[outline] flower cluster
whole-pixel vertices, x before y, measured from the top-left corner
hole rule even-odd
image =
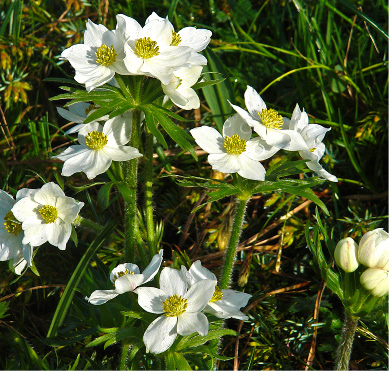
[[[2,221],[4,228],[0,228],[0,260],[3,261],[9,260],[14,269],[16,274],[21,274],[26,265],[31,267],[32,263],[33,248],[48,242],[62,250],[66,249],[66,244],[70,237],[71,233],[72,225],[84,203],[78,202],[71,197],[67,197],[59,186],[51,182],[45,184],[39,189],[28,189],[24,188],[18,191],[15,201],[12,196],[0,190],[0,221]]]
[[[362,286],[374,296],[381,297],[388,294],[389,290],[389,234],[381,228],[365,233],[358,245],[352,238],[348,237],[339,241],[336,247],[334,255],[337,265],[345,271],[349,273],[357,270],[360,264],[368,268],[360,275],[360,282]]]
[[[188,271],[183,265],[180,270],[165,267],[160,274],[160,288],[150,287],[137,287],[154,279],[162,262],[163,251],[161,251],[153,257],[151,262],[141,275],[137,265],[131,263],[121,264],[111,271],[110,277],[111,281],[115,286],[115,290],[96,290],[86,299],[92,304],[101,305],[120,294],[132,291],[138,294],[138,302],[141,308],[148,312],[160,315],[147,328],[143,337],[147,352],[160,353],[165,351],[172,345],[178,334],[185,336],[197,332],[204,337],[208,332],[209,326],[207,317],[203,312],[211,313],[220,318],[233,318],[244,320],[249,318],[238,309],[246,305],[251,295],[229,289],[223,290],[218,287],[216,276],[197,261],[193,263]]]
[[[281,149],[289,151],[298,151],[301,157],[306,160],[308,168],[314,171],[321,177],[337,183],[337,178],[323,169],[319,162],[325,151],[325,147],[322,141],[326,132],[330,130],[316,124],[308,124],[308,116],[305,111],[302,112],[297,104],[290,120],[283,117],[274,109],[268,109],[265,103],[260,96],[252,87],[248,86],[245,95],[245,101],[248,112],[238,106],[229,103],[237,113],[225,122],[223,128],[223,137],[215,129],[204,126],[190,130],[192,135],[199,146],[209,153],[208,160],[213,169],[226,173],[237,173],[245,178],[255,180],[264,180],[266,171],[260,162],[271,157]],[[251,139],[252,129],[257,133],[258,137]]]

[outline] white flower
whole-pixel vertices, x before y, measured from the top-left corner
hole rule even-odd
[[[381,228],[377,228],[364,234],[360,241],[358,248],[357,255],[359,262],[364,265],[371,268],[381,268],[389,272],[389,234]]]
[[[331,130],[331,128],[324,128],[323,126],[316,124],[308,124],[308,115],[304,110],[302,113],[297,103],[292,115],[291,120],[285,118],[286,126],[291,130],[301,135],[305,143],[305,149],[299,150],[299,154],[303,159],[308,160],[307,164],[308,168],[314,171],[321,177],[334,182],[338,181],[336,177],[325,170],[323,168],[319,163],[319,161],[325,153],[325,146],[322,142],[327,131]]]
[[[235,318],[241,320],[246,320],[249,318],[244,314],[239,309],[246,306],[248,301],[253,296],[249,294],[230,289],[221,289],[216,285],[214,294],[203,311],[211,313],[220,318]],[[209,279],[212,280],[216,280],[216,276],[206,268],[201,265],[201,261],[197,259],[191,266],[186,275],[189,285],[192,285],[198,282]]]
[[[135,290],[138,295],[138,302],[141,307],[148,312],[162,314],[149,325],[144,334],[143,339],[146,346],[146,352],[161,353],[165,351],[172,345],[178,334],[185,336],[197,332],[204,337],[208,332],[208,321],[206,316],[201,312],[207,304],[211,298],[215,289],[216,281],[212,280],[204,280],[193,285],[188,290],[186,281],[183,277],[181,272],[175,269],[169,268],[164,268],[161,273],[160,278],[160,289],[151,287],[142,287]]]
[[[88,179],[93,179],[98,175],[104,173],[110,166],[113,161],[127,161],[141,156],[137,148],[124,145],[129,142],[131,133],[131,123],[130,119],[132,114],[130,111],[125,121],[122,116],[115,117],[106,121],[104,126],[96,122],[84,126],[78,133],[78,140],[80,144],[71,146],[59,155],[53,157],[65,161],[62,171],[62,175],[69,176],[77,172],[83,172],[87,175]]]
[[[360,277],[360,282],[362,286],[374,296],[381,297],[388,294],[389,290],[389,272],[385,270],[378,268],[369,268],[365,271],[364,271]]]
[[[72,198],[66,196],[62,190],[57,184],[51,182],[43,185],[41,189],[35,190],[29,195],[20,199],[13,207],[11,211],[14,215],[22,224],[22,228],[24,232],[23,244],[30,244],[33,246],[39,246],[48,241],[51,244],[62,250],[66,249],[66,244],[71,235],[72,223],[76,218],[80,210],[84,204],[83,202],[78,202]]]
[[[79,102],[71,105],[66,109],[57,107],[57,111],[60,116],[71,122],[78,124],[74,126],[70,129],[65,132],[65,134],[72,134],[78,132],[84,125],[83,123],[89,115],[95,111],[95,110],[100,107],[96,107],[92,104],[87,103],[83,102]],[[101,117],[97,120],[91,122],[100,121],[105,121],[109,119],[109,114]]]
[[[356,255],[357,250],[358,246],[352,238],[348,237],[347,238],[340,240],[337,245],[334,253],[334,257],[337,264],[340,267],[346,272],[353,272],[358,268],[359,264]]]
[[[291,151],[304,150],[306,146],[304,141],[300,134],[292,130],[287,130],[283,117],[274,109],[267,109],[265,103],[258,93],[252,88],[252,87],[248,86],[244,95],[245,99],[245,103],[249,113],[237,106],[230,103],[233,108],[258,134],[269,145]]]
[[[17,201],[27,196],[30,192],[26,189],[22,189],[16,194],[16,202],[12,196],[0,189],[0,261],[5,261],[10,260],[16,274],[21,274],[26,265],[31,266],[32,264],[32,258],[33,248],[31,245],[22,243],[24,235],[21,221],[16,218],[11,210]]]
[[[124,48],[125,52],[125,57],[124,62],[128,70],[131,74],[152,76],[158,79],[164,84],[169,85],[174,69],[185,65],[189,66],[187,62],[192,52],[191,48],[184,46],[172,46],[173,36],[171,28],[167,19],[154,19],[147,22],[143,28],[132,18],[121,14],[117,16],[117,31],[122,32],[126,41]]]
[[[154,278],[158,271],[162,262],[163,256],[163,250],[161,249],[158,254],[154,255],[149,265],[145,269],[141,275],[140,270],[136,264],[129,263],[121,264],[112,270],[110,277],[111,282],[115,285],[115,290],[95,290],[87,300],[92,304],[97,305],[103,304],[121,294],[126,292],[133,291],[139,286],[150,281]]]
[[[186,110],[195,109],[200,108],[200,101],[198,96],[195,91],[191,88],[198,80],[202,71],[202,66],[195,66],[190,68],[179,68],[173,72],[173,76],[169,84],[167,85],[162,84],[162,88],[164,92],[172,101],[177,106]]]
[[[90,91],[110,81],[114,77],[115,72],[122,75],[127,75],[131,73],[126,69],[123,60],[125,56],[124,51],[124,41],[122,33],[116,30],[110,31],[103,25],[97,25],[88,19],[84,36],[84,43],[80,44],[74,45],[62,52],[61,57],[67,59],[76,71],[75,80],[80,83],[85,84],[86,90]]]
[[[208,160],[214,170],[220,171],[224,173],[237,173],[245,178],[255,180],[265,180],[265,169],[259,161],[265,160],[275,154],[279,148],[269,146],[259,137],[251,139],[251,128],[237,113],[235,115],[227,119],[223,127],[223,136],[215,129],[210,127],[204,126],[192,129],[190,132],[199,146],[209,153]]]

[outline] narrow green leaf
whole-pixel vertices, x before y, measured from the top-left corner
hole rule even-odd
[[[85,119],[83,123],[86,124],[96,120],[107,114],[111,111],[112,111],[112,107],[110,106],[108,107],[101,107],[97,109],[97,110],[93,112]]]
[[[166,365],[166,369],[168,370],[176,370],[175,358],[173,352],[169,351],[168,352],[165,356]]]
[[[158,142],[162,144],[163,147],[167,149],[168,147],[164,137],[163,136],[162,134],[158,129],[153,115],[146,107],[143,111],[145,115],[145,118],[147,126],[151,133],[157,138]]]
[[[192,370],[192,369],[187,361],[183,355],[179,353],[175,352],[173,354],[174,356],[177,369],[178,370]]]
[[[110,182],[105,184],[99,189],[98,193],[97,202],[100,207],[104,210],[108,207],[109,203],[109,196],[112,185],[113,187],[113,182]]]
[[[179,350],[191,348],[201,345],[202,345],[208,341],[221,338],[223,336],[229,335],[234,336],[240,335],[235,331],[230,329],[220,329],[218,330],[211,331],[205,336],[200,336],[200,335],[193,337],[189,340],[186,340],[185,337],[177,344],[176,348],[177,352]]]

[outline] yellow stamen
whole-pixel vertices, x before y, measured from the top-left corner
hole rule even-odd
[[[259,116],[262,122],[267,128],[272,129],[281,129],[283,125],[283,121],[282,117],[276,110],[272,109],[263,109],[261,113],[259,113]]]
[[[53,223],[55,222],[58,217],[58,211],[56,207],[48,205],[45,205],[38,210],[41,216],[48,224]]]
[[[4,225],[5,230],[12,235],[16,236],[22,231],[22,227],[20,222],[17,220],[12,212],[13,211],[8,211],[5,216],[4,219],[5,220]]]
[[[144,59],[148,59],[155,56],[159,55],[159,48],[156,41],[152,41],[149,37],[145,37],[136,41],[135,46],[136,53],[140,58]]]
[[[224,138],[224,147],[227,151],[228,153],[233,154],[242,154],[246,149],[246,142],[245,140],[240,138],[239,134],[235,134],[230,137],[228,137],[228,136]]]
[[[86,145],[93,150],[99,150],[103,148],[108,142],[107,136],[104,133],[96,131],[91,131],[85,138]]]
[[[107,45],[103,44],[102,46],[97,49],[95,53],[96,57],[96,63],[97,63],[104,66],[108,66],[115,62],[116,62],[117,54],[113,46],[109,47]]]
[[[172,41],[170,45],[173,46],[177,46],[181,43],[182,39],[180,35],[177,33],[173,31],[172,32]]]
[[[311,148],[309,151],[313,153],[316,149],[317,148]]]
[[[172,295],[174,296],[169,296],[163,303],[163,311],[165,312],[165,316],[170,317],[174,317],[182,314],[185,312],[188,305],[188,300],[183,298],[182,296]]]
[[[216,285],[214,293],[211,299],[210,298],[210,302],[216,302],[221,300],[223,296],[223,293],[221,289],[217,286]]]
[[[127,270],[129,269],[125,269],[125,271],[118,272],[117,274],[113,275],[113,283],[115,283],[115,281],[119,278],[123,276],[131,274],[130,275],[136,274],[132,271]]]

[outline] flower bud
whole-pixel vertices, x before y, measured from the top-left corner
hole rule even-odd
[[[359,266],[357,258],[356,253],[358,246],[352,238],[348,237],[347,238],[340,240],[337,245],[334,253],[334,257],[337,265],[347,272],[352,272],[356,270]]]
[[[379,228],[372,231],[366,233],[362,238],[359,244],[357,251],[357,257],[359,262],[364,265],[370,268],[381,268],[389,272],[389,234],[382,229],[383,228]]]
[[[384,295],[388,294],[389,288],[389,272],[379,268],[369,268],[365,271],[364,271],[360,277],[360,282],[363,287],[370,292],[373,296],[380,297],[384,296]]]

